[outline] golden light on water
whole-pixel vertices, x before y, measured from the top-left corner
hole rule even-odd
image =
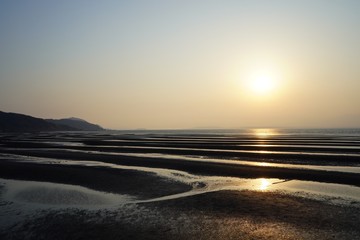
[[[263,128],[265,129],[253,129],[253,134],[257,137],[262,138],[266,138],[272,136],[277,135],[277,133],[275,129],[267,129]]]
[[[265,167],[273,166],[272,165],[271,163],[263,162],[258,162],[260,163],[254,163],[258,166]]]
[[[260,182],[259,190],[263,190],[261,191],[267,190],[267,189],[271,184],[271,182],[269,180],[262,178],[261,177]]]

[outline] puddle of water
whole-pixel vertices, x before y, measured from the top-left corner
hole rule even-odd
[[[148,153],[124,153],[110,152],[106,152],[106,154],[120,156],[126,156],[143,157],[152,158],[175,159],[179,159],[192,161],[205,162],[209,162],[227,164],[233,164],[254,166],[261,167],[276,167],[280,168],[301,169],[315,170],[328,171],[342,172],[355,173],[360,173],[360,167],[358,164],[354,166],[338,166],[316,165],[299,164],[283,163],[275,163],[254,161],[234,160],[223,159],[209,158],[200,157],[196,156],[180,155],[170,154]],[[86,151],[88,153],[102,154],[104,152],[98,151]],[[67,150],[74,152],[85,152],[80,150]]]
[[[340,203],[348,203],[354,201],[360,204],[360,187],[346,185],[284,179],[267,179],[263,178],[253,179],[247,179],[231,177],[207,176],[194,175],[189,173],[177,170],[153,168],[120,165],[95,161],[72,161],[30,157],[21,160],[49,164],[79,165],[89,167],[100,166],[154,173],[161,177],[191,185],[193,188],[191,191],[150,199],[138,201],[130,196],[124,195],[105,193],[78,186],[59,184],[34,182],[30,181],[0,180],[0,182],[5,182],[6,190],[5,195],[13,201],[20,201],[28,203],[63,206],[73,205],[82,206],[108,206],[116,204],[135,203],[162,201],[191,196],[204,193],[225,190],[244,190],[267,191],[280,191],[294,195],[300,195],[298,194],[311,198],[323,200],[325,199],[318,196],[324,196],[330,198],[338,198]]]
[[[350,156],[359,157],[360,155],[360,154],[354,153],[350,153],[322,152],[308,152],[302,151],[304,152],[298,151],[279,151],[257,150],[238,150],[220,149],[202,148],[198,148],[174,147],[160,146],[162,147],[152,146],[124,146],[124,148],[135,149],[148,149],[171,150],[181,150],[204,151],[212,152],[227,153],[246,153],[265,154],[269,154],[292,155],[303,155],[307,156],[308,155],[313,156],[311,155],[328,156]],[[99,147],[111,149],[112,148],[122,148],[122,146],[110,146],[96,145],[93,147]]]
[[[45,182],[28,181],[14,180],[0,179],[0,182],[4,188],[3,194],[2,198],[6,201],[29,204],[40,207],[42,206],[47,207],[69,207],[92,208],[123,204],[134,200],[135,199],[127,195],[114,194],[102,192],[79,186],[74,185]]]
[[[268,190],[285,190],[292,193],[300,192],[304,192],[310,194],[321,195],[329,197],[346,199],[350,201],[356,201],[360,203],[360,187],[339,184],[323,183],[307,181],[291,180],[292,181],[287,181],[280,184],[275,184],[270,186]]]
[[[66,147],[67,146],[86,146],[83,143],[79,142],[63,141],[45,141],[41,143],[45,143],[55,145]]]

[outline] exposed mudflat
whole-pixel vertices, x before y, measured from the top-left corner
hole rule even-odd
[[[4,134],[0,136],[0,239],[318,239],[360,239],[358,224],[360,220],[360,193],[359,182],[360,142],[358,136],[270,136],[265,139],[246,135],[193,134],[189,135],[159,134],[147,134],[133,135],[106,132],[102,133],[53,133],[31,134]]]

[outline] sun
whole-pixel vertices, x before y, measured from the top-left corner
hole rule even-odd
[[[255,66],[241,69],[240,76],[236,78],[236,82],[241,88],[241,96],[245,97],[248,99],[261,100],[265,100],[276,99],[283,94],[284,90],[284,71],[277,67],[269,64],[268,67]]]
[[[251,84],[251,88],[253,91],[253,92],[261,94],[268,93],[274,89],[275,85],[274,80],[271,76],[267,75],[258,75],[253,78],[250,83]]]
[[[278,87],[278,82],[279,78],[277,73],[276,75],[274,71],[254,71],[253,73],[248,75],[248,77],[244,79],[246,83],[247,87],[247,90],[249,94],[257,96],[262,96],[273,95]]]

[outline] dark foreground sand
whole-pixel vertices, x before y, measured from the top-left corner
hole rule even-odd
[[[240,192],[230,191],[219,191],[180,199],[142,204],[129,204],[117,209],[87,210],[73,209],[51,210],[43,210],[25,218],[18,224],[0,232],[1,239],[350,239],[360,239],[360,230],[358,226],[360,218],[360,211],[356,208],[332,205],[321,202],[277,193],[245,191]]]
[[[360,239],[360,209],[357,202],[346,205],[334,205],[325,201],[315,200],[294,196],[279,192],[255,191],[222,191],[212,192],[176,199],[143,203],[130,202],[123,205],[95,209],[78,207],[43,207],[30,211],[25,211],[23,205],[2,199],[4,187],[0,188],[0,224],[6,221],[7,216],[15,215],[16,221],[12,224],[5,224],[0,227],[0,239],[134,239]],[[20,179],[78,184],[99,190],[130,194],[138,199],[149,199],[172,194],[189,191],[191,186],[144,172],[119,169],[99,168],[38,164],[30,164],[14,162],[2,165],[2,177],[6,176],[15,179]]]

